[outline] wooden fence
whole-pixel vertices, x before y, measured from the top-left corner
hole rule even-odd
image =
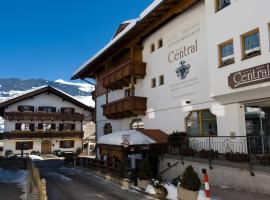
[[[45,179],[41,179],[39,169],[35,167],[34,162],[30,160],[29,159],[28,166],[28,167],[30,178],[29,184],[30,188],[29,194],[30,194],[32,200],[46,200],[48,199],[47,194],[46,185],[46,181]]]
[[[79,166],[102,172],[105,173],[113,175],[118,177],[125,178],[127,169],[126,163],[122,162],[110,161],[109,160],[105,161],[91,158],[83,157],[77,157],[76,164]]]

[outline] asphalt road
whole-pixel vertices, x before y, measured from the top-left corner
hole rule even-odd
[[[24,193],[20,187],[15,183],[1,183],[0,181],[0,200],[18,200],[22,198],[20,198]]]
[[[135,191],[130,190],[122,188],[121,187],[106,180],[100,178],[92,174],[87,170],[64,167],[56,168],[58,169],[45,167],[41,169],[41,174],[47,181],[47,185],[48,199],[51,200],[98,200],[102,199],[113,200],[131,200],[154,199],[148,196],[145,196]]]

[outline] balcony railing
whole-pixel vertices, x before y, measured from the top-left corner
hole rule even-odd
[[[187,136],[169,135],[168,146],[162,152],[167,152],[172,155],[179,155],[182,159],[185,157],[193,157],[205,159],[209,160],[209,164],[211,167],[211,163],[218,160],[220,161],[224,161],[240,163],[247,163],[251,166],[255,164],[266,165],[270,165],[270,136],[235,136],[231,137],[227,136],[204,136],[206,137],[198,136]]]
[[[28,121],[82,121],[84,120],[84,116],[83,114],[75,113],[70,114],[66,113],[55,113],[37,112],[19,112],[13,111],[15,112],[5,112],[4,117],[6,119],[12,121],[12,120],[21,121],[19,120]]]
[[[146,108],[146,104],[147,98],[145,97],[141,97],[131,96],[123,99],[118,100],[104,105],[102,106],[103,108],[103,115],[107,117],[109,119],[118,119],[135,116],[141,115],[145,115]]]
[[[118,66],[112,71],[106,74],[103,78],[103,84],[105,88],[116,90],[114,89],[121,89],[124,87],[129,86],[130,82],[131,82],[130,78],[132,77],[137,78],[144,78],[144,77],[146,74],[146,63],[139,61],[135,61],[131,59],[129,59],[125,62]]]
[[[4,132],[3,135],[3,139],[12,139],[21,138],[19,139],[25,138],[29,139],[30,138],[67,138],[71,137],[82,138],[83,136],[83,131],[33,131],[35,132],[27,131],[16,131],[12,132]]]

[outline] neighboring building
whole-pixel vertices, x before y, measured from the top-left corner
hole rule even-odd
[[[91,78],[96,80],[95,98],[96,104],[96,127],[98,140],[103,141],[103,135],[137,128],[152,129],[158,129],[168,134],[178,131],[187,132],[189,136],[197,137],[193,144],[190,139],[189,145],[197,150],[209,148],[209,135],[212,140],[219,141],[212,148],[222,153],[228,152],[249,153],[255,152],[259,154],[270,152],[270,38],[270,17],[269,13],[270,1],[266,0],[257,1],[251,0],[184,0],[180,1],[170,0],[156,0],[136,19],[121,24],[114,37],[103,49],[83,64],[81,68],[74,74],[73,79],[79,79]],[[247,141],[246,136],[269,136],[268,138],[259,138]],[[167,161],[162,159],[163,166],[167,166]]]
[[[31,91],[22,95],[0,103],[0,114],[4,119],[3,150],[5,152],[10,150],[15,154],[21,154],[22,143],[24,146],[24,153],[29,154],[34,151],[38,151],[42,154],[50,154],[55,150],[75,152],[79,149],[82,149],[82,139],[84,135],[83,125],[92,121],[93,109],[78,101],[69,95],[59,90],[49,86],[44,86]]]

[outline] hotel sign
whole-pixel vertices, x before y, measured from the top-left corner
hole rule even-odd
[[[228,82],[229,86],[233,89],[243,87],[252,85],[256,84],[270,81],[270,63],[269,63],[267,64],[266,64],[258,66],[240,71],[236,72],[230,74],[228,78]]]

